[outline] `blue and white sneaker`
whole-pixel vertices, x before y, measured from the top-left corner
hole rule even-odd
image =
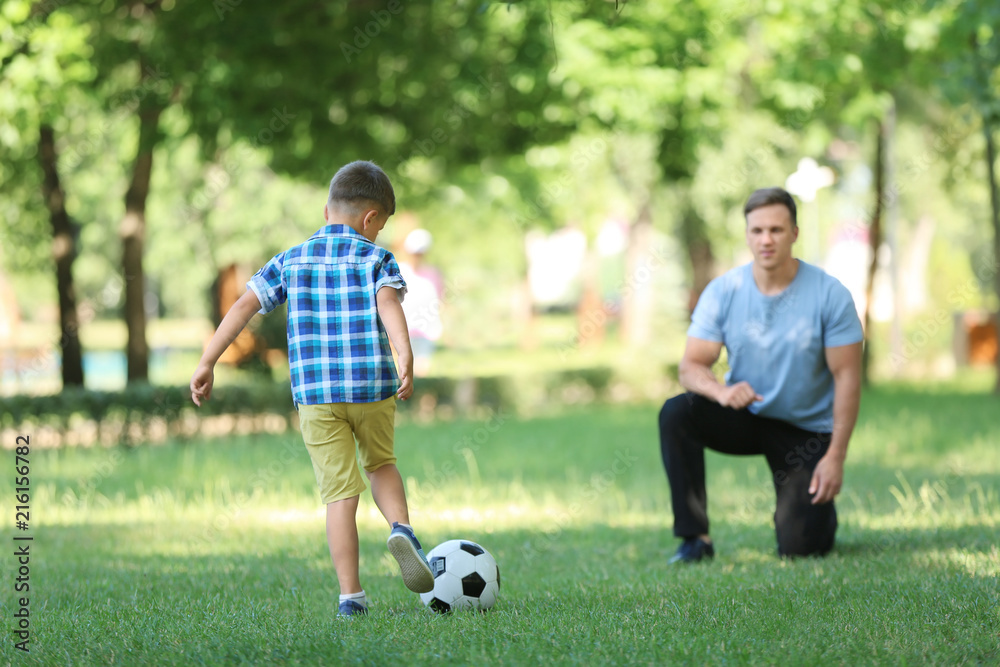
[[[405,586],[412,592],[421,593],[430,592],[434,586],[434,578],[423,551],[419,542],[411,529],[394,522],[391,533],[387,541],[387,547],[399,565]]]
[[[367,607],[353,600],[344,600],[339,603],[338,617],[347,617],[361,615],[367,615],[368,611]]]

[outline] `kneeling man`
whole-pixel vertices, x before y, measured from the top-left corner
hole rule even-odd
[[[713,280],[701,295],[692,317],[678,379],[687,392],[666,401],[659,415],[661,452],[671,490],[675,535],[684,540],[670,562],[693,562],[714,556],[708,521],[704,458],[705,448],[733,455],[764,455],[771,469],[776,496],[775,527],[780,556],[824,555],[833,547],[837,521],[833,500],[841,489],[844,462],[860,404],[862,328],[849,291],[821,269],[793,257],[791,248],[798,235],[795,200],[782,188],[767,188],[753,192],[745,205],[746,238],[754,260]],[[711,370],[725,345],[730,369],[722,385]]]

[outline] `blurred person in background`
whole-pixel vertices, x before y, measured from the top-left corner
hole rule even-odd
[[[415,228],[406,236],[403,246],[408,261],[400,261],[400,271],[408,287],[407,297],[402,305],[408,323],[411,346],[413,351],[414,373],[416,377],[426,377],[430,371],[432,357],[443,330],[441,311],[444,289],[443,281],[440,270],[425,262],[425,258],[433,243],[433,237],[425,228]]]

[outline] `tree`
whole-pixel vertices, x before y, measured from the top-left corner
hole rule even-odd
[[[870,327],[873,293],[881,247],[887,236],[895,238],[895,229],[886,230],[886,219],[908,186],[889,169],[894,159],[893,138],[899,98],[917,97],[932,87],[937,71],[936,54],[930,54],[920,36],[925,33],[929,14],[919,6],[880,2],[841,2],[829,9],[791,1],[762,21],[762,40],[769,45],[768,66],[755,70],[756,89],[763,93],[761,103],[778,116],[797,118],[799,126],[815,138],[812,149],[822,153],[831,138],[848,130],[874,137],[872,172],[875,186],[871,203],[859,216],[866,224],[870,249],[865,309],[862,315],[866,336],[862,375],[865,383],[870,383],[870,362],[874,351]],[[914,117],[923,113],[916,104],[901,109]],[[891,261],[898,262],[898,251]]]
[[[80,323],[73,280],[72,268],[76,255],[75,233],[65,206],[65,194],[60,183],[58,171],[58,160],[54,130],[51,125],[43,124],[39,129],[39,143],[38,152],[43,174],[43,195],[50,214],[53,238],[53,252],[56,268],[60,318],[60,345],[62,352],[61,368],[63,386],[83,386],[84,379],[79,331]]]
[[[573,91],[566,99],[567,114],[577,119],[582,132],[602,130],[609,135],[609,172],[629,199],[630,227],[626,252],[625,283],[631,286],[622,293],[621,332],[627,344],[640,345],[649,341],[652,331],[649,314],[654,292],[647,276],[653,224],[658,212],[653,199],[664,190],[674,192],[680,209],[664,214],[687,254],[693,281],[692,303],[712,273],[712,244],[690,194],[700,149],[719,140],[725,126],[718,122],[722,111],[733,103],[728,84],[732,73],[721,56],[733,44],[732,21],[719,21],[721,15],[714,3],[700,2],[668,5],[629,3],[611,9],[609,5],[560,7],[555,20],[559,65],[548,77],[565,90]]]
[[[83,386],[84,378],[79,330],[80,324],[72,267],[77,256],[76,243],[77,230],[66,208],[66,194],[60,178],[55,124],[62,122],[60,116],[64,108],[79,101],[81,85],[93,75],[86,61],[86,28],[62,17],[50,23],[51,8],[43,3],[12,5],[7,16],[13,22],[0,25],[0,31],[13,34],[14,38],[6,43],[9,49],[0,62],[0,75],[10,94],[6,98],[8,117],[17,125],[6,125],[14,132],[2,132],[8,153],[26,155],[36,152],[41,173],[38,184],[51,229],[51,256],[55,266],[60,328],[61,372],[63,386]],[[34,182],[31,169],[19,170],[16,166],[10,179],[4,178],[5,190],[14,191],[11,181]],[[14,198],[17,215],[12,222],[24,222],[32,213],[21,210],[19,198]],[[31,136],[37,136],[37,143],[31,152]]]
[[[981,118],[984,140],[987,181],[986,186],[989,195],[993,258],[991,267],[983,272],[987,278],[991,273],[995,293],[1000,299],[1000,198],[996,173],[997,153],[995,139],[996,129],[1000,124],[1000,37],[997,32],[1000,21],[1000,8],[996,4],[973,1],[958,4],[948,34],[954,40],[951,44],[960,44],[963,35],[968,35],[968,51],[963,55],[961,51],[953,56],[951,66],[964,71],[964,80],[971,84],[972,102]],[[996,360],[996,375],[994,393],[1000,394],[1000,353]],[[956,90],[947,82],[944,87],[954,96]]]
[[[227,177],[239,172],[241,146],[268,150],[274,170],[322,182],[341,164],[359,157],[374,159],[392,171],[415,162],[446,162],[450,171],[492,155],[502,155],[563,131],[562,123],[538,123],[535,116],[554,92],[542,85],[523,91],[509,85],[512,77],[533,76],[546,54],[540,46],[548,40],[545,8],[506,7],[502,12],[475,6],[405,5],[398,2],[321,5],[300,1],[281,4],[216,2],[173,7],[173,3],[130,3],[106,13],[104,5],[91,5],[75,10],[95,27],[95,58],[105,99],[111,99],[124,80],[141,93],[134,112],[139,131],[121,228],[128,328],[129,381],[146,379],[148,349],[145,342],[143,252],[148,197],[156,148],[162,138],[161,115],[175,101],[184,107],[187,132],[199,139],[206,162],[217,164]],[[201,208],[190,202],[186,209],[188,222],[200,222],[216,201],[209,197]],[[150,74],[170,66],[160,81]]]

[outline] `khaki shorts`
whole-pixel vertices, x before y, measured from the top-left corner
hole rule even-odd
[[[340,403],[298,406],[300,430],[313,464],[316,480],[324,503],[329,503],[359,495],[367,488],[358,470],[358,461],[367,472],[372,472],[385,465],[396,463],[394,448],[395,395],[384,400],[370,403]]]

